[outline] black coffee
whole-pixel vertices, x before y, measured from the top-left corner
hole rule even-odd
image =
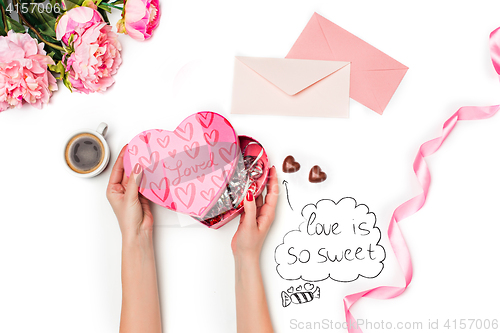
[[[77,135],[71,139],[66,148],[66,161],[72,170],[79,173],[89,173],[95,171],[103,161],[104,153],[104,148],[102,143],[96,136],[89,133],[83,133]]]

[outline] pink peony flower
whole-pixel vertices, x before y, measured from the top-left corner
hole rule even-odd
[[[51,57],[47,56],[43,48],[45,44],[39,43],[28,34],[20,33],[9,31],[7,36],[0,36],[0,112],[9,108],[22,107],[23,101],[41,109],[49,100],[53,91],[57,90],[56,78],[47,70],[47,66],[54,63]]]
[[[56,25],[56,36],[58,40],[61,40],[67,45],[71,34],[75,34],[80,35],[88,28],[96,24],[103,22],[103,19],[99,12],[91,8],[87,7],[75,7],[69,11],[59,18]]]
[[[57,26],[56,31],[58,38],[67,39],[66,45],[70,40],[70,36],[74,35],[68,47],[73,51],[66,55],[64,59],[66,67],[66,71],[69,72],[69,80],[75,90],[83,93],[98,92],[103,92],[115,82],[113,76],[117,71],[122,61],[120,53],[121,47],[116,34],[111,31],[111,27],[102,21],[97,19],[98,12],[93,9],[86,7],[76,7],[65,14],[60,20]],[[64,18],[67,14],[69,19]]]
[[[160,17],[159,0],[125,0],[124,8],[122,14],[122,19],[118,21],[117,26],[118,33],[125,33],[129,35],[134,39],[143,41],[150,38],[154,29],[158,26]]]

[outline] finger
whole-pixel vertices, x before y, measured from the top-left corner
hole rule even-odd
[[[148,199],[142,195],[139,195],[139,199],[141,203],[144,213],[144,215],[152,214],[151,212],[150,203]]]
[[[267,193],[265,199],[265,203],[266,205],[270,205],[272,207],[276,207],[278,197],[279,189],[278,184],[277,173],[275,167],[273,166],[270,170],[269,179],[268,183],[266,187],[267,189]]]
[[[108,185],[110,185],[121,184],[122,182],[124,172],[123,161],[123,157],[125,153],[127,146],[128,145],[125,145],[120,152],[120,153],[113,167],[110,177]]]
[[[125,188],[120,184],[116,184],[112,185],[109,185],[107,191],[108,199],[109,197],[109,195],[118,194],[122,194],[122,196],[125,192]]]
[[[263,221],[262,222],[262,226],[265,228],[269,228],[274,219],[275,215],[275,211],[277,203],[279,190],[278,184],[277,173],[274,165],[270,170],[269,181],[267,185],[267,193],[265,199],[265,204],[261,207],[260,211],[259,222]]]
[[[242,214],[240,222],[242,227],[246,227],[250,228],[255,227],[257,226],[256,221],[256,203],[254,199],[253,201],[253,196],[252,192],[249,191],[244,201],[244,214]]]
[[[130,203],[137,202],[138,200],[139,195],[138,190],[139,185],[142,180],[142,176],[143,172],[142,166],[138,163],[137,163],[132,171],[131,176],[127,184],[126,189],[125,196],[126,200]]]
[[[123,172],[123,176],[121,182],[121,183],[124,187],[125,189],[128,182],[129,177],[127,176],[125,172]]]
[[[129,176],[133,176],[130,174],[128,177],[127,175],[124,171],[123,173],[123,176],[121,182],[121,183],[126,190],[126,188],[128,183],[129,177]]]
[[[263,198],[262,194],[260,194],[255,201],[256,201],[256,205],[257,209],[256,212],[257,216],[260,216],[260,211],[263,205]]]
[[[259,207],[263,206],[263,196],[261,195],[259,195],[256,200],[256,204],[257,208],[261,208]]]
[[[127,185],[129,181],[130,177],[128,177],[124,172],[123,177],[121,183],[125,190],[127,187]],[[131,178],[133,175],[134,174],[130,174]]]
[[[143,212],[143,215],[146,221],[147,216],[151,218],[151,223],[153,223],[153,217],[151,209],[149,200],[146,198],[141,194],[139,194],[139,200],[141,204]]]

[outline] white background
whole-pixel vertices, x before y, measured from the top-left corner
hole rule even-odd
[[[28,106],[0,113],[0,332],[118,332],[121,297],[120,263],[121,237],[117,222],[104,194],[111,168],[94,179],[78,179],[63,170],[62,146],[69,133],[80,128],[96,128],[101,121],[109,123],[108,141],[112,151],[112,165],[120,148],[139,132],[151,128],[172,129],[189,114],[204,110],[219,112],[230,120],[239,133],[255,137],[266,147],[271,162],[280,168],[284,157],[292,153],[303,166],[299,173],[285,176],[279,169],[278,178],[289,182],[292,213],[282,190],[276,220],[262,252],[262,267],[273,324],[277,332],[312,332],[290,328],[290,321],[310,322],[324,320],[343,321],[343,296],[383,284],[403,286],[403,277],[387,240],[387,224],[395,207],[421,192],[411,167],[420,144],[441,134],[442,123],[461,106],[500,104],[500,83],[489,58],[488,34],[500,25],[500,3],[496,1],[284,1],[186,0],[161,2],[162,21],[150,42],[140,43],[121,35],[123,64],[115,78],[117,83],[105,94],[81,95],[69,92],[62,84],[43,111]],[[355,317],[374,322],[424,322],[438,319],[441,330],[446,319],[499,319],[498,253],[500,185],[500,114],[490,120],[459,123],[439,152],[427,160],[433,177],[428,202],[421,211],[400,223],[414,262],[414,281],[403,295],[391,301],[364,299],[352,309]],[[385,52],[410,68],[382,117],[351,99],[351,119],[330,119],[230,115],[233,56],[284,57],[315,11]],[[338,199],[350,195],[375,211],[387,253],[386,268],[375,280],[360,279],[352,283],[320,282],[321,298],[305,304],[281,307],[280,292],[301,283],[281,280],[275,270],[274,251],[285,233],[301,223],[295,212],[305,204],[324,198]],[[236,331],[233,265],[230,242],[237,226],[237,219],[217,231],[200,225],[178,226],[190,220],[156,206],[154,235],[164,332],[232,332]],[[308,170],[318,163],[329,176],[326,182],[318,185],[307,182]],[[466,329],[459,332],[487,331]]]

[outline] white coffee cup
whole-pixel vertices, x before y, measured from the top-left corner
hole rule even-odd
[[[65,142],[63,152],[64,163],[68,171],[77,177],[88,178],[94,177],[98,175],[105,169],[109,162],[110,156],[110,150],[108,145],[104,137],[107,132],[108,126],[106,123],[102,122],[95,131],[88,129],[81,129],[76,131],[71,134]],[[68,163],[68,157],[67,152],[68,146],[72,140],[72,139],[81,134],[89,134],[96,137],[102,145],[102,150],[103,158],[99,164],[90,172],[79,172],[73,169]]]

